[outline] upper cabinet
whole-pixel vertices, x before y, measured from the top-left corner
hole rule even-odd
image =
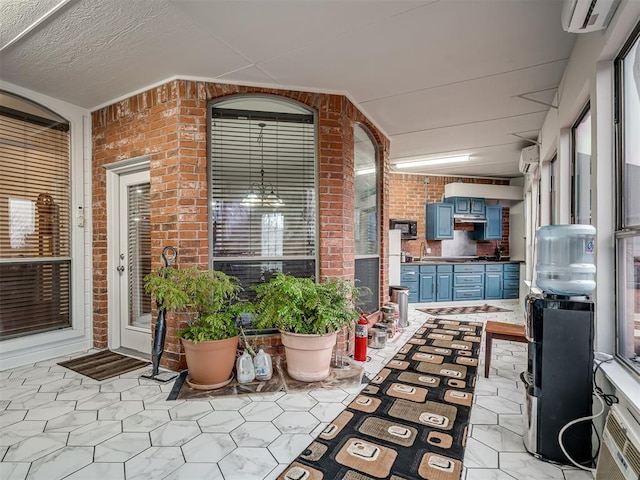
[[[502,205],[487,205],[485,208],[486,223],[480,224],[475,224],[473,237],[477,240],[502,240]]]
[[[453,220],[454,206],[449,203],[437,203],[433,204],[427,204],[426,209],[426,239],[431,240],[436,240],[453,239],[453,233],[454,227]]]
[[[464,214],[485,215],[485,203],[483,198],[457,197],[447,197],[444,201],[453,205],[454,210],[454,214]]]

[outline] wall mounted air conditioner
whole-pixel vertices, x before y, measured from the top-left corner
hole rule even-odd
[[[575,33],[586,33],[603,29],[607,27],[617,8],[621,0],[565,0],[563,7],[561,20],[563,29],[568,32]]]
[[[612,405],[605,424],[600,452],[598,459],[595,480],[636,480],[640,478],[640,423],[627,409],[618,405]]]
[[[535,173],[538,166],[539,160],[539,149],[538,145],[534,145],[522,149],[520,158],[519,167],[519,171],[524,174]]]

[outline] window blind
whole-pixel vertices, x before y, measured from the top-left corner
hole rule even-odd
[[[127,233],[128,263],[127,274],[128,278],[129,320],[130,324],[143,328],[150,327],[152,298],[144,289],[144,277],[152,272],[151,250],[150,193],[150,183],[136,185],[130,185],[127,189],[127,204],[128,224]]]
[[[272,260],[316,258],[316,201],[315,132],[312,115],[282,114],[213,108],[211,126],[211,152],[210,170],[212,243],[213,259],[250,257]]]
[[[50,119],[51,114],[42,117],[5,107],[0,107],[0,339],[70,326],[70,273],[71,267],[70,230],[70,183],[69,126],[67,122]]]

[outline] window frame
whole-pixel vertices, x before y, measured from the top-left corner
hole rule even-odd
[[[557,210],[558,206],[558,168],[559,164],[557,160],[558,158],[556,153],[549,163],[549,194],[550,198],[549,207],[549,222],[552,226],[558,223],[558,214]]]
[[[634,47],[640,49],[640,23],[638,23],[614,60],[614,113],[616,186],[615,211],[614,247],[615,277],[615,356],[633,375],[640,376],[640,363],[635,363],[622,352],[621,344],[623,337],[621,332],[629,318],[625,316],[628,299],[626,285],[621,285],[622,278],[625,272],[621,270],[626,268],[624,252],[622,245],[627,238],[640,238],[640,222],[636,225],[626,225],[626,203],[625,198],[626,186],[625,136],[624,132],[625,126],[624,110],[625,92],[623,77],[623,61]]]
[[[75,322],[73,289],[75,284],[73,209],[74,200],[73,175],[73,143],[75,135],[72,129],[72,122],[53,110],[35,100],[7,90],[0,90],[0,94],[7,99],[9,106],[2,105],[0,114],[8,119],[8,135],[17,134],[17,129],[24,123],[24,128],[40,134],[43,130],[65,132],[60,143],[49,143],[57,140],[56,135],[43,140],[41,147],[24,145],[25,150],[37,149],[40,154],[24,157],[26,161],[42,162],[46,155],[55,155],[56,145],[64,150],[59,157],[63,170],[44,170],[52,174],[47,180],[54,180],[53,184],[33,201],[34,229],[29,235],[38,236],[37,253],[35,240],[15,248],[21,251],[0,258],[0,266],[22,270],[26,276],[35,276],[37,280],[33,287],[45,300],[37,301],[31,299],[36,310],[30,315],[47,319],[45,301],[52,303],[48,309],[52,311],[56,310],[61,319],[47,326],[26,330],[20,330],[0,337],[1,342],[24,339],[28,341],[37,335],[43,335],[73,330]],[[19,296],[10,300],[7,310],[11,312],[12,301],[18,301],[12,308],[20,312],[21,295],[25,293],[24,287],[29,286],[18,279],[13,286]],[[28,176],[9,184],[29,185]],[[34,185],[32,181],[26,191],[33,193]],[[9,136],[8,145],[16,147]],[[43,185],[41,176],[38,185]]]
[[[312,261],[314,264],[312,277],[319,279],[320,263],[320,225],[319,176],[318,135],[319,129],[317,112],[309,106],[288,98],[275,95],[256,93],[245,93],[215,98],[207,103],[207,203],[208,253],[208,264],[210,269],[216,269],[216,264],[238,262],[238,266],[250,262]],[[213,174],[212,170],[213,164],[213,153],[212,149],[213,139],[211,135],[212,130],[213,110],[216,108],[242,110],[225,104],[234,100],[254,102],[260,105],[281,105],[304,111],[304,115],[312,116],[314,141],[313,153],[314,159],[313,169],[315,198],[315,218],[314,255],[295,257],[285,256],[280,260],[275,260],[271,257],[254,256],[232,257],[223,257],[215,256],[213,234],[214,223],[213,218]],[[254,108],[250,111],[254,113],[264,112],[266,117],[274,116],[278,113],[282,116],[287,115],[275,111],[259,108]],[[248,296],[250,298],[254,295],[246,287],[242,297]],[[252,184],[251,180],[246,186],[248,191]]]
[[[580,112],[576,120],[571,127],[571,188],[570,223],[575,224],[578,220],[578,204],[577,199],[579,186],[576,184],[578,163],[577,160],[577,145],[576,136],[577,130],[587,116],[591,114],[591,105],[589,101]],[[592,224],[593,220],[592,185],[593,161],[593,152],[591,152],[589,166],[590,166],[589,175],[589,224]],[[592,143],[593,136],[592,132],[593,126],[593,116],[590,117],[590,143]]]
[[[356,180],[357,176],[356,165],[356,136],[355,132],[357,127],[366,135],[374,151],[375,179],[376,190],[375,195],[376,204],[375,208],[376,220],[376,247],[377,251],[373,253],[360,254],[356,251],[355,236],[355,226],[358,222],[354,222],[354,280],[358,288],[358,279],[356,275],[358,260],[366,260],[377,259],[376,286],[376,291],[371,292],[371,298],[369,303],[361,306],[370,307],[363,309],[370,313],[377,311],[380,304],[380,290],[381,252],[381,177],[381,160],[380,147],[370,129],[364,124],[360,122],[355,122],[354,127],[354,215],[357,210],[357,201]],[[371,310],[374,306],[376,310]]]

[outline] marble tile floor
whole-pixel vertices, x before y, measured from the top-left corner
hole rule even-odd
[[[362,387],[289,393],[282,392],[217,398],[209,401],[193,400],[166,401],[173,383],[163,385],[140,377],[144,369],[99,382],[58,366],[57,362],[70,358],[63,357],[0,372],[0,478],[4,480],[24,479],[113,480],[185,480],[190,479],[231,480],[276,479],[285,468],[359,392]],[[526,368],[526,344],[494,341],[490,379],[482,378],[483,362],[482,352],[462,480],[591,480],[591,474],[573,468],[556,466],[537,460],[525,451],[522,441],[523,390],[518,374]],[[410,305],[410,326],[379,350],[369,349],[370,360],[364,364],[366,375],[373,377],[428,317],[413,307],[447,306],[447,303]],[[518,323],[523,322],[523,311],[517,300],[482,302],[514,310],[500,313],[446,316],[462,320],[495,320]]]

